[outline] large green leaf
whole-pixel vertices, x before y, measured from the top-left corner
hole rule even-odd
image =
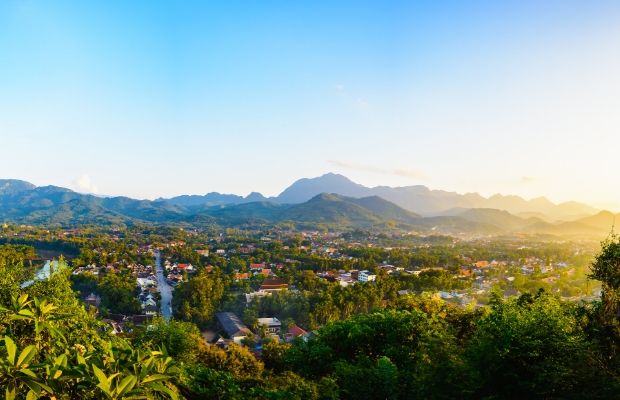
[[[7,336],[7,337],[4,338],[5,345],[7,352],[7,359],[10,363],[12,365],[16,364],[15,363],[15,359],[16,355],[17,347],[14,342],[11,338]]]
[[[116,389],[116,393],[118,397],[121,397],[126,393],[132,390],[134,386],[135,386],[137,382],[137,378],[133,375],[130,375],[126,377],[117,385]]]
[[[23,349],[18,358],[17,363],[15,366],[18,368],[22,367],[22,366],[26,367],[34,357],[36,354],[36,349],[34,345],[30,345]]]
[[[164,381],[170,379],[170,376],[161,374],[156,374],[152,375],[145,377],[142,381],[143,384],[160,381]]]

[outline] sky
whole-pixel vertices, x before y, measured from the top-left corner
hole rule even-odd
[[[243,195],[255,190],[273,196],[297,179],[335,171],[367,186],[425,185],[431,188],[463,192],[515,194],[530,198],[544,195],[555,201],[575,200],[620,211],[620,187],[617,183],[620,124],[620,1],[360,1],[122,1],[4,0],[0,2],[0,178],[24,179],[38,185],[52,184],[99,194],[151,198],[216,191]]]

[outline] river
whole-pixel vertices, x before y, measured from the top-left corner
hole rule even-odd
[[[172,299],[172,291],[173,289],[168,283],[165,276],[161,261],[161,255],[158,250],[155,254],[155,259],[156,275],[158,283],[158,286],[161,298],[161,313],[165,321],[169,321],[171,319],[172,311],[171,305]]]
[[[52,274],[60,270],[61,267],[56,260],[52,261],[48,260],[43,267],[41,267],[34,275],[34,279],[26,281],[22,283],[21,288],[26,288],[30,286],[36,282],[36,281],[40,281],[48,279]]]

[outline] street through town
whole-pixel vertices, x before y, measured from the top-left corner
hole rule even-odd
[[[155,259],[156,275],[158,283],[158,287],[160,292],[161,298],[161,313],[163,317],[166,321],[170,320],[172,313],[171,305],[172,297],[172,287],[168,283],[165,276],[161,261],[161,255],[158,250],[155,255]]]

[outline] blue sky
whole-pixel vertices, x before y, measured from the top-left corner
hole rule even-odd
[[[469,192],[519,194],[528,197],[545,195],[556,201],[573,199],[620,209],[615,167],[620,141],[620,3],[597,1],[515,1],[395,2],[183,1],[53,1],[7,0],[0,2],[0,176],[106,194],[120,194],[143,198],[215,191],[243,194],[256,190],[272,196],[298,178],[338,171],[365,185],[426,185],[432,188]]]

